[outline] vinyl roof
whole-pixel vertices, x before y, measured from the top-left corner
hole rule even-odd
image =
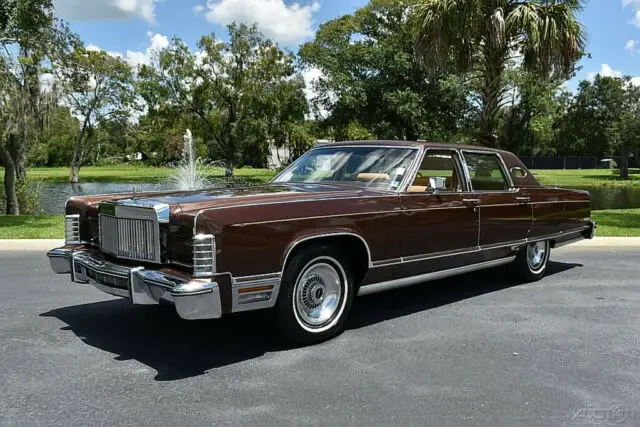
[[[324,146],[329,146],[333,145],[340,146],[387,146],[410,147],[444,148],[465,149],[478,149],[490,151],[500,152],[501,150],[480,146],[451,143],[430,142],[424,141],[383,140],[359,140],[357,141],[338,141],[318,144],[317,147]]]

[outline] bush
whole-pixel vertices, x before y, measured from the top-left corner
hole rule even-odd
[[[44,214],[44,211],[38,211],[39,203],[39,199],[40,181],[35,181],[27,179],[26,181],[18,181],[16,184],[16,191],[18,200],[20,215],[40,215]],[[6,195],[5,197],[4,186],[0,192],[0,213],[6,213]]]

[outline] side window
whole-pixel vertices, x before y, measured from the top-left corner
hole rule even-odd
[[[456,192],[461,192],[463,189],[458,157],[457,153],[449,150],[427,150],[427,151],[414,180],[408,190],[410,192],[421,192],[433,190]]]
[[[465,152],[464,157],[466,161],[473,190],[486,191],[491,191],[508,190],[510,185],[501,164],[500,160],[496,154],[482,153]]]

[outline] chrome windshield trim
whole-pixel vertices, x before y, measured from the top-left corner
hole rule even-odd
[[[269,183],[274,184],[304,184],[306,183],[277,182],[278,178],[296,167],[301,160],[308,154],[321,149],[332,148],[379,148],[402,149],[415,151],[418,152],[407,169],[409,171],[416,162],[416,159],[420,157],[420,153],[424,150],[424,146],[406,145],[378,145],[374,144],[366,145],[356,145],[337,143],[338,144],[332,143],[331,144],[319,145],[310,149],[270,180]],[[401,191],[407,180],[407,171],[405,171],[405,175],[396,189],[391,189],[387,190],[381,189],[374,189],[378,191],[395,194],[401,192]],[[365,186],[354,186],[352,187],[362,189],[373,190]],[[306,184],[318,184],[316,183],[310,182]]]

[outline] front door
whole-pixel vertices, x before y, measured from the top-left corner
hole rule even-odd
[[[412,183],[405,192],[401,194],[401,202],[403,210],[402,245],[402,260],[398,273],[402,277],[417,275],[467,264],[469,260],[469,255],[477,251],[479,226],[479,209],[468,201],[467,184],[462,171],[462,163],[457,150],[447,149],[428,149]]]

